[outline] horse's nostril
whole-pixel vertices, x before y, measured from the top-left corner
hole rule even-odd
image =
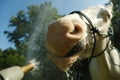
[[[76,35],[81,34],[82,30],[80,26],[79,25],[75,25],[74,28],[74,29],[70,34]]]
[[[74,25],[72,31],[71,31],[67,34],[67,38],[70,40],[74,40],[77,41],[81,39],[83,35],[83,28],[79,25],[81,24],[72,24]]]
[[[80,27],[76,25],[75,27],[74,25],[74,29],[72,33],[71,31],[71,34],[77,34],[81,32],[80,28],[78,28]]]

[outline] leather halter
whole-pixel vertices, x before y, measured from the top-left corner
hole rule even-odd
[[[71,76],[69,72],[72,70],[72,73],[77,72],[76,78],[78,79],[80,77],[81,79],[81,76],[79,75],[86,74],[87,70],[88,71],[88,75],[89,75],[89,71],[88,68],[90,63],[92,59],[93,58],[97,57],[104,53],[104,52],[107,48],[109,43],[109,40],[108,42],[105,49],[100,53],[98,55],[94,56],[95,49],[96,45],[96,34],[100,34],[101,35],[99,30],[95,27],[93,25],[91,21],[86,15],[79,11],[74,11],[69,14],[74,14],[75,13],[79,15],[81,17],[83,17],[87,20],[89,24],[88,25],[88,30],[89,28],[92,35],[93,35],[93,39],[94,41],[93,46],[90,57],[86,59],[80,61],[80,63],[78,63],[77,62],[73,64],[73,65],[68,72],[69,76],[68,79],[71,80],[72,80],[73,75]],[[78,42],[67,54],[65,57],[68,57],[73,55],[80,51],[82,49],[79,49],[79,45],[80,46]],[[76,69],[74,69],[75,66]],[[75,65],[77,64],[78,66]],[[77,49],[76,47],[77,45]]]
[[[79,15],[80,17],[84,17],[88,22],[89,24],[88,28],[89,27],[91,33],[92,31],[94,42],[93,47],[91,52],[91,56],[89,57],[88,64],[90,64],[91,60],[93,57],[96,45],[96,34],[100,34],[100,31],[95,27],[93,25],[91,21],[86,15],[79,11],[74,11],[69,14],[74,14],[75,13]],[[68,57],[74,55],[75,53],[80,51],[82,49],[76,48],[76,46],[79,47],[79,46],[78,42],[66,55],[65,57]],[[79,50],[76,50],[77,49]]]
[[[90,19],[83,13],[79,11],[74,11],[69,14],[74,14],[75,13],[79,15],[80,17],[84,17],[88,22],[90,24],[87,24],[89,29],[90,29],[90,32],[92,32],[94,41],[93,47],[91,52],[91,56],[89,58],[89,62],[88,60],[89,64],[92,58],[95,58],[103,54],[106,49],[108,48],[109,44],[109,42],[111,39],[112,42],[112,44],[114,44],[113,41],[113,33],[114,33],[112,28],[109,28],[108,33],[106,36],[104,33],[105,37],[109,37],[110,39],[109,41],[108,39],[108,41],[106,46],[104,50],[99,53],[98,55],[94,55],[94,53],[96,45],[96,34],[102,35],[104,34],[101,34],[99,30],[94,26],[93,25]],[[79,50],[79,46],[80,46],[78,42],[66,55],[65,57],[68,57],[73,55],[81,50],[81,47]]]
[[[74,14],[75,13],[79,15],[80,17],[84,17],[88,22],[89,24],[88,28],[89,27],[91,33],[92,31],[94,41],[93,46],[91,53],[91,56],[88,58],[80,61],[83,63],[75,63],[79,65],[81,65],[77,68],[76,73],[77,71],[77,79],[79,76],[81,79],[81,76],[80,77],[79,75],[80,72],[80,75],[82,75],[83,72],[83,74],[87,71],[85,70],[89,71],[88,68],[90,63],[93,57],[94,58],[95,58],[103,54],[106,49],[108,48],[110,40],[112,43],[112,48],[114,44],[113,41],[113,30],[110,28],[109,27],[108,34],[104,36],[109,37],[109,39],[106,46],[104,50],[99,53],[98,55],[94,55],[94,53],[96,45],[96,34],[98,34],[102,35],[99,30],[95,27],[93,25],[91,21],[86,15],[79,11],[74,11],[69,14]],[[77,44],[77,48],[78,46],[78,42],[67,54],[66,57],[69,56],[71,56],[75,54],[75,52],[78,52],[82,49],[79,49],[74,52],[74,47],[75,49]],[[109,54],[111,61],[115,66],[119,66],[120,68],[120,65],[119,64],[115,64],[112,59],[110,55],[111,54]],[[78,67],[76,65],[74,66],[74,64],[72,67]],[[75,70],[73,68],[70,69]]]

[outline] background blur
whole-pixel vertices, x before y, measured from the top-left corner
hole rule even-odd
[[[57,69],[52,63],[47,60],[46,56],[47,50],[44,44],[44,37],[47,30],[47,25],[56,19],[63,16],[64,15],[68,14],[73,11],[77,10],[81,10],[86,8],[90,6],[99,5],[99,4],[102,5],[108,4],[109,2],[113,2],[114,6],[113,13],[114,16],[112,20],[112,26],[114,30],[114,34],[113,38],[114,44],[119,51],[120,49],[120,41],[119,43],[120,37],[120,11],[120,1],[118,0],[58,0],[60,1],[56,0],[0,0],[0,11],[1,9],[0,16],[0,63],[0,69],[2,69],[10,66],[19,65],[21,66],[25,64],[30,60],[35,58],[36,60],[40,62],[39,69],[39,70],[27,74],[23,80],[66,80],[66,78],[65,73],[62,72]],[[90,77],[84,75],[82,80],[89,80],[88,78]]]

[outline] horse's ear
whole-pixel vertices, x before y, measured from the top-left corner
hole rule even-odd
[[[105,5],[106,9],[102,10],[101,12],[102,18],[103,16],[104,21],[107,21],[111,19],[112,17],[113,7],[113,3],[111,1],[110,3]]]
[[[112,11],[113,7],[113,3],[111,2],[107,4],[106,3],[106,8],[107,8]]]

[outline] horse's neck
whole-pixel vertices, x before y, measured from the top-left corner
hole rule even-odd
[[[104,50],[104,53],[98,57],[97,58],[93,58],[90,64],[90,68],[89,66],[90,70],[90,74],[91,73],[92,80],[120,80],[120,67],[115,65],[116,64],[119,64],[120,66],[120,62],[119,55],[116,49],[109,50],[112,48],[108,48],[105,52]],[[114,62],[115,64],[113,64],[113,60]]]

